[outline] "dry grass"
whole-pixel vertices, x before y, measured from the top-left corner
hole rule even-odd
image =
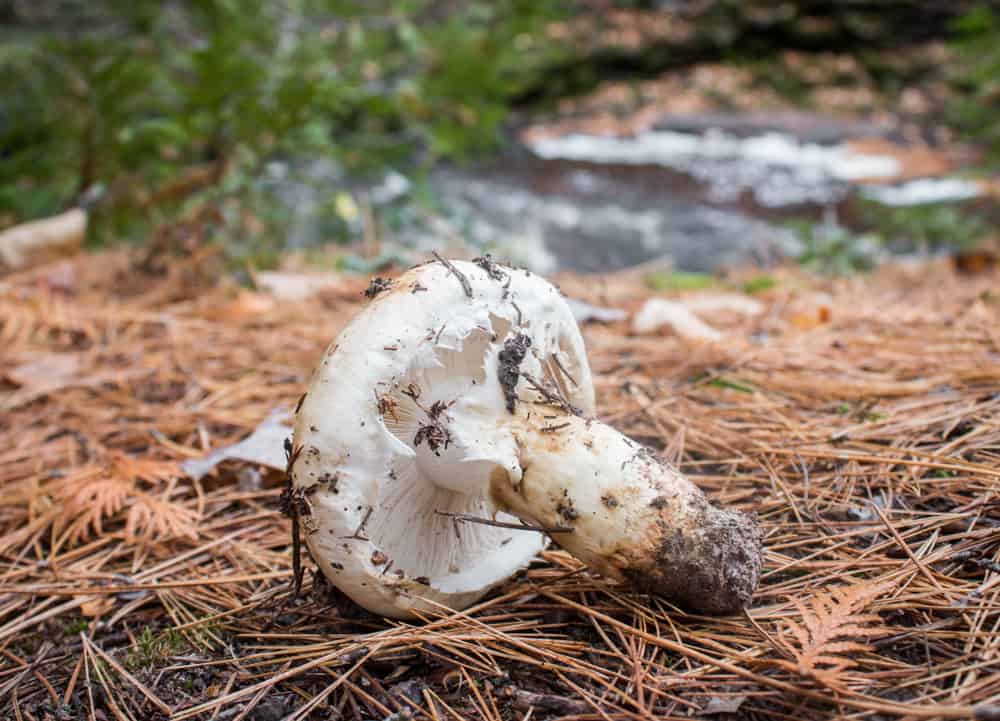
[[[758,321],[729,326],[729,342],[695,349],[672,337],[630,338],[624,324],[586,328],[603,418],[680,462],[717,500],[758,511],[766,529],[767,557],[762,587],[746,617],[699,618],[588,575],[562,552],[553,551],[474,609],[413,624],[388,622],[360,611],[309,572],[301,597],[292,597],[289,522],[276,511],[281,476],[229,461],[199,484],[182,476],[180,462],[246,436],[275,406],[293,407],[320,352],[362,301],[363,281],[309,302],[281,303],[226,287],[207,287],[198,272],[205,259],[179,260],[155,277],[133,270],[125,256],[106,254],[12,278],[0,293],[0,357],[7,380],[0,392],[0,717],[18,719],[463,719],[892,718],[1000,717],[990,702],[1000,694],[1000,527],[1000,302],[994,277],[960,278],[944,265],[888,270],[824,287],[788,271],[766,300],[769,311]],[[645,291],[625,275],[604,283],[565,277],[563,289],[593,301],[636,307]]]

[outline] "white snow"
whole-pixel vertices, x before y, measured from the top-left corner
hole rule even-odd
[[[690,174],[710,186],[710,194],[716,200],[732,200],[745,190],[753,191],[759,203],[770,206],[836,200],[848,182],[872,178],[891,178],[900,171],[898,160],[890,156],[860,153],[852,150],[846,145],[825,145],[801,142],[791,135],[774,132],[743,138],[717,130],[701,134],[659,130],[626,137],[577,134],[539,140],[530,145],[533,152],[541,158],[575,160],[599,163],[648,164],[665,166]]]
[[[963,179],[947,178],[927,178],[914,180],[895,186],[864,186],[863,193],[866,197],[884,204],[894,206],[910,206],[928,203],[964,200],[977,197],[983,192],[976,182]]]

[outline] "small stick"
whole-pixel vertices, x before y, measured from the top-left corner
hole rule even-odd
[[[467,277],[460,271],[449,261],[441,256],[437,251],[432,251],[432,254],[436,260],[444,265],[460,282],[467,297],[472,298],[473,294],[471,285]]]
[[[543,386],[529,374],[523,373],[521,374],[530,385],[550,403],[555,405],[566,412],[578,416],[582,415],[580,409],[571,404],[567,399]]]
[[[557,425],[545,426],[539,429],[541,433],[553,433],[564,428],[568,427],[571,423],[567,422],[562,424]]]
[[[566,369],[563,365],[557,353],[552,353],[550,357],[553,359],[557,367],[566,378],[572,383],[574,387],[579,387],[578,383],[573,377]]]
[[[440,511],[435,511],[436,514],[452,518],[458,521],[477,523],[490,526],[515,530],[530,531],[545,533],[572,533],[575,529],[571,527],[554,527],[550,528],[538,526],[532,526],[524,524],[506,523],[464,514]]]
[[[293,596],[297,597],[300,594],[304,573],[301,562],[301,544],[299,520],[297,511],[294,511],[292,517],[292,528],[291,532],[292,536],[293,554]]]
[[[362,521],[359,526],[352,535],[341,537],[341,540],[347,540],[349,539],[365,541],[369,541],[370,539],[360,534],[365,530],[365,528],[373,512],[374,508],[370,505]]]
[[[512,300],[511,303],[512,307],[516,310],[517,314],[517,325],[520,326],[523,324],[523,317],[522,312],[518,305]]]
[[[279,503],[283,512],[291,518],[292,559],[293,571],[293,595],[298,596],[300,592],[304,573],[301,562],[300,522],[292,476],[292,469],[304,447],[293,448],[292,439],[286,438],[284,444],[287,462],[286,469],[286,488],[282,493]],[[305,399],[305,393],[301,398]]]

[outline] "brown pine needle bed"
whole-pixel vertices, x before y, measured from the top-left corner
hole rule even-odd
[[[603,418],[672,459],[718,500],[758,512],[766,530],[766,566],[760,590],[746,616],[696,617],[587,573],[555,548],[473,609],[412,624],[386,621],[360,611],[307,567],[302,592],[293,595],[290,523],[277,509],[283,474],[247,462],[225,461],[196,483],[180,471],[180,463],[247,437],[275,407],[293,408],[321,351],[364,300],[364,279],[345,281],[306,300],[279,300],[204,276],[202,257],[141,269],[122,253],[105,253],[4,279],[0,300],[0,718],[27,719],[595,719],[1000,718],[1000,568],[1000,274],[960,276],[946,262],[885,268],[874,275],[831,281],[779,270],[760,317],[714,317],[724,341],[697,345],[671,335],[631,336],[627,321],[584,327]],[[558,279],[564,292],[592,303],[635,310],[650,293],[634,275]]]

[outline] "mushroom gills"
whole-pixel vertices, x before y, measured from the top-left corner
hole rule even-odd
[[[393,569],[410,578],[425,578],[429,587],[445,593],[467,593],[493,583],[495,579],[513,573],[549,542],[539,533],[477,523],[464,517],[517,525],[519,519],[495,509],[489,497],[490,478],[500,463],[508,474],[520,475],[514,438],[497,425],[496,418],[502,413],[504,400],[495,381],[496,358],[512,325],[505,319],[490,315],[490,327],[476,325],[463,336],[447,335],[433,340],[433,355],[427,354],[383,392],[382,425],[398,442],[389,482],[381,484],[368,530],[373,543],[393,562]]]

